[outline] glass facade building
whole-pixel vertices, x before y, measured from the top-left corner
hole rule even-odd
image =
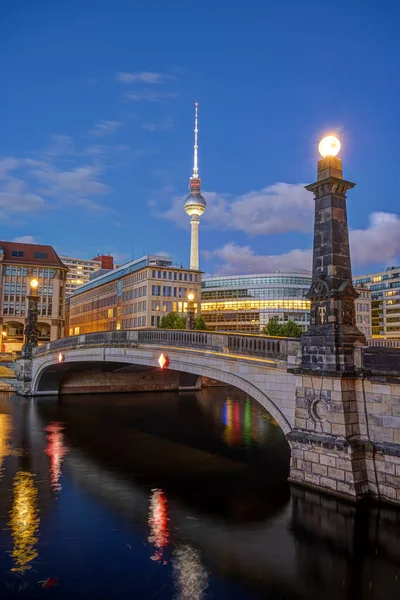
[[[290,270],[264,274],[219,276],[204,278],[202,282],[201,293],[201,312],[209,329],[227,331],[238,331],[259,333],[271,318],[277,318],[280,323],[291,320],[302,326],[304,331],[308,328],[310,320],[310,302],[306,297],[311,284],[311,271],[305,270]]]

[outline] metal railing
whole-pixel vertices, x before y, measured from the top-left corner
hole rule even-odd
[[[293,363],[298,362],[300,350],[300,340],[293,338],[277,338],[246,334],[242,335],[204,331],[147,329],[143,330],[126,330],[99,332],[77,335],[64,338],[37,347],[34,352],[34,356],[39,356],[49,353],[72,349],[94,346],[106,347],[110,346],[129,347],[141,345],[153,345],[205,350],[230,354],[267,358],[286,361]]]
[[[368,346],[375,347],[399,348],[400,348],[400,340],[381,339],[377,338],[379,339],[368,339],[367,342]]]

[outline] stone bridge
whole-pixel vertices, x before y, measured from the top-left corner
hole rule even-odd
[[[294,427],[296,376],[288,372],[288,367],[296,367],[300,358],[300,340],[288,338],[268,338],[257,336],[174,330],[140,330],[136,331],[114,331],[88,334],[64,338],[36,348],[32,361],[19,360],[18,392],[22,395],[57,395],[61,393],[109,392],[198,389],[203,384],[217,383],[231,385],[243,391],[263,405],[276,420],[286,434]],[[158,363],[161,352],[168,357],[168,367],[162,370]]]
[[[345,373],[307,371],[301,367],[301,342],[297,339],[178,330],[142,330],[101,332],[65,338],[36,348],[32,359],[18,360],[17,375],[18,394],[27,396],[54,395],[70,393],[178,390],[198,389],[202,385],[228,384],[242,390],[262,405],[275,419],[286,435],[291,447],[291,480],[355,500],[368,496],[400,504],[400,348],[358,346],[354,348],[354,371]],[[158,363],[161,353],[168,357],[168,368],[161,369]]]

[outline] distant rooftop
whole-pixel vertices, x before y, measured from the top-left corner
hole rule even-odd
[[[177,270],[189,270],[172,264],[172,258],[167,256],[159,255],[146,255],[139,258],[128,262],[111,271],[107,271],[103,274],[101,274],[94,279],[78,287],[72,297],[113,281],[117,280],[125,276],[147,267],[170,268]]]

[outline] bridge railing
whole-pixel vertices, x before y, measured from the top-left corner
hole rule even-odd
[[[66,337],[35,348],[35,357],[51,352],[90,346],[128,346],[148,345],[185,347],[237,355],[248,355],[256,357],[273,359],[287,362],[294,365],[299,362],[300,354],[300,340],[295,338],[287,338],[269,337],[247,334],[233,334],[218,332],[178,330],[146,329],[142,330],[126,330],[99,332]]]
[[[400,348],[400,340],[380,339],[368,339],[367,342],[368,346],[373,347],[377,347],[396,348]]]

